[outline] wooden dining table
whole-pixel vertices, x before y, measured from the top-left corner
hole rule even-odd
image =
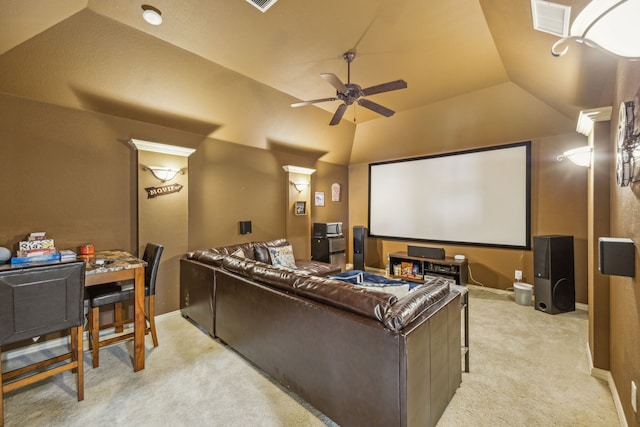
[[[144,305],[145,299],[145,269],[147,262],[125,251],[119,250],[96,251],[92,256],[86,258],[85,286],[92,286],[107,283],[134,280],[134,358],[133,363],[135,372],[143,370],[145,365],[145,333],[146,325]]]

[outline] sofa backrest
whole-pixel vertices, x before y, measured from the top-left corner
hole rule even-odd
[[[380,321],[388,328],[396,332],[400,331],[432,306],[447,296],[451,292],[449,282],[444,279],[437,279],[430,283],[422,285],[400,299],[391,293],[370,290],[339,280],[311,275],[307,271],[293,270],[271,264],[268,248],[289,245],[287,239],[277,239],[271,241],[247,243],[196,251],[188,256],[189,258],[218,267],[271,287]]]
[[[295,293],[301,296],[343,309],[378,320],[382,322],[387,311],[397,300],[396,296],[389,293],[369,290],[357,287],[352,284],[338,280],[329,278],[313,276],[310,276],[305,279],[297,283],[295,287]]]
[[[273,266],[262,262],[233,255],[228,255],[222,262],[222,267],[227,270],[258,282],[272,286],[284,291],[371,318],[383,322],[385,313],[398,298],[394,295],[383,292],[367,290],[339,280],[314,276],[277,266]]]
[[[268,284],[276,288],[289,292],[293,292],[300,281],[305,279],[306,274],[282,267],[270,265],[256,261],[256,262],[251,272],[251,278],[256,281]]]
[[[285,246],[289,244],[286,239],[283,238],[260,242],[252,242],[212,248],[202,250],[198,250],[192,253],[187,254],[187,259],[192,259],[219,267],[221,267],[224,258],[235,253],[244,258],[255,260],[268,264],[271,263],[268,247],[276,247]]]

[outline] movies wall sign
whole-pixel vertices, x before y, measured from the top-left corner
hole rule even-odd
[[[166,185],[158,187],[146,187],[145,190],[148,194],[148,198],[154,198],[160,196],[166,195],[179,192],[184,186],[180,184],[169,184],[171,185]]]

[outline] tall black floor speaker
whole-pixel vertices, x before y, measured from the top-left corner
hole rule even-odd
[[[573,247],[573,236],[547,235],[549,236],[534,236],[533,241],[535,309],[551,314],[556,314],[575,310],[574,252]]]
[[[354,249],[353,260],[353,266],[354,270],[365,270],[365,253],[366,239],[368,232],[367,228],[363,226],[353,226],[353,245]]]

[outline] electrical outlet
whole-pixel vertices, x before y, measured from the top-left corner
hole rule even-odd
[[[637,413],[637,387],[634,381],[632,381],[631,384],[631,402],[633,410],[633,411]]]
[[[522,271],[520,270],[515,270],[515,279],[518,280],[522,280]]]

